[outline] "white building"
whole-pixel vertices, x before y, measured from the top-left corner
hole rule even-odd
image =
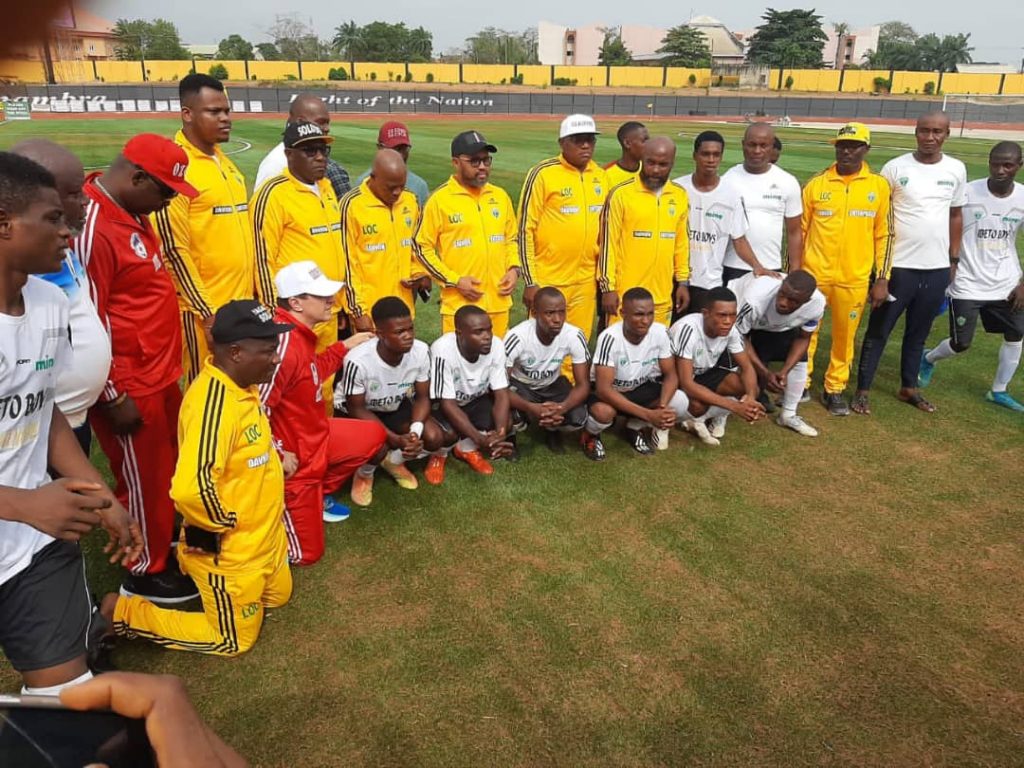
[[[822,53],[824,67],[830,68],[841,69],[851,65],[861,66],[867,63],[867,53],[878,49],[880,26],[875,25],[866,28],[849,32],[841,37],[832,29],[826,30],[827,40]]]

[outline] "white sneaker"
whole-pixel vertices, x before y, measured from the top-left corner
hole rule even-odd
[[[713,419],[708,419],[707,422],[709,429],[710,435],[715,438],[720,439],[724,437],[726,429],[727,416],[720,416]]]
[[[780,414],[776,421],[778,425],[791,429],[799,434],[810,437],[817,437],[818,431],[806,423],[800,416],[795,414],[788,416],[784,414]]]
[[[692,433],[699,438],[702,443],[709,446],[720,446],[720,441],[710,433],[704,421],[696,420],[688,420],[683,423],[683,428]]]
[[[657,450],[667,450],[669,443],[669,430],[656,428],[652,432],[653,441]]]

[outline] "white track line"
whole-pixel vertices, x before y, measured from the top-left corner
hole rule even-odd
[[[237,138],[236,141],[244,146],[224,153],[227,156],[237,155],[249,150],[253,147],[252,143]],[[83,169],[86,171],[105,170],[110,165],[104,165],[100,166],[88,166]]]

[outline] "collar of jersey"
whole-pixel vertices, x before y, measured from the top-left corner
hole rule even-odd
[[[286,167],[282,173],[292,184],[296,188],[308,194],[314,194],[307,184],[303,182],[293,175],[289,168]],[[327,189],[332,189],[329,180],[325,177],[315,183],[320,189],[322,195]]]
[[[190,157],[190,163],[193,158],[212,161],[213,158],[202,151],[189,141],[182,130],[179,129],[175,135],[175,142],[184,149]],[[222,161],[228,159],[219,146],[214,144],[214,154]]]
[[[834,180],[841,181],[846,178],[852,179],[860,179],[868,177],[873,174],[867,162],[865,161],[858,172],[849,177],[845,177],[839,174],[837,170],[837,164],[834,163],[827,169],[826,173],[830,180]]]
[[[259,397],[256,385],[246,388],[241,387],[228,375],[213,363],[212,355],[207,358],[206,366],[212,376],[223,384],[224,384],[228,391],[233,394],[237,401],[243,401],[249,399],[258,399]]]

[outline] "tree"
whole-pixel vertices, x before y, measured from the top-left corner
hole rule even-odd
[[[277,47],[274,43],[265,42],[261,43],[257,43],[255,47],[261,58],[266,61],[276,61],[281,59],[281,54]]]
[[[537,63],[537,55],[536,36],[534,30],[527,30],[521,33],[511,32],[490,27],[486,27],[473,36],[467,39],[462,54],[465,59],[482,64],[530,64]]]
[[[684,24],[669,29],[657,53],[668,54],[663,61],[666,66],[672,66],[696,68],[704,68],[710,66],[711,53],[705,35],[699,30]]]
[[[328,43],[319,40],[313,26],[304,22],[297,13],[276,16],[275,23],[265,32],[273,41],[280,54],[280,59],[292,61],[301,60],[317,61],[331,57],[331,47]]]
[[[355,61],[359,54],[362,41],[362,28],[352,20],[335,27],[335,35],[332,40],[332,44],[337,54],[351,61]]]
[[[181,43],[180,36],[176,27],[173,23],[164,19],[155,19],[151,22],[141,19],[130,20],[118,18],[113,31],[117,39],[115,45],[116,55],[119,60],[184,60],[190,58],[190,54]]]
[[[971,62],[970,34],[948,35],[941,37],[931,32],[920,36],[908,25],[901,22],[887,22],[880,33],[878,49],[867,53],[868,63],[876,68],[915,71],[956,71],[957,65]]]
[[[254,58],[254,50],[252,44],[237,34],[233,34],[228,37],[220,41],[217,53],[217,58],[225,60],[250,60]]]
[[[600,50],[598,63],[602,66],[622,66],[629,65],[632,61],[632,57],[631,53],[625,45],[618,31],[611,29],[606,29],[604,33],[604,38]]]
[[[889,21],[880,25],[879,38],[879,47],[886,43],[915,43],[918,38],[916,31],[907,23],[900,21]]]
[[[395,61],[424,62],[430,60],[432,55],[432,34],[421,26],[411,30],[403,23],[392,24],[386,22],[376,21],[361,27],[351,21],[336,27],[332,45],[336,54],[352,61],[376,61],[380,62]]]
[[[836,22],[832,24],[834,34],[836,37],[836,52],[834,62],[834,69],[840,69],[844,68],[846,64],[845,57],[846,42],[850,29],[849,24],[845,22]]]
[[[796,68],[819,68],[823,60],[823,49],[828,38],[822,28],[821,19],[813,10],[798,9],[783,11],[768,8],[763,16],[764,23],[758,26],[750,41],[748,56],[752,62],[773,67]]]
[[[919,38],[916,44],[925,70],[944,72],[955,72],[959,64],[972,62],[971,52],[974,48],[969,45],[970,33],[965,34],[947,35],[940,38],[932,32]]]

